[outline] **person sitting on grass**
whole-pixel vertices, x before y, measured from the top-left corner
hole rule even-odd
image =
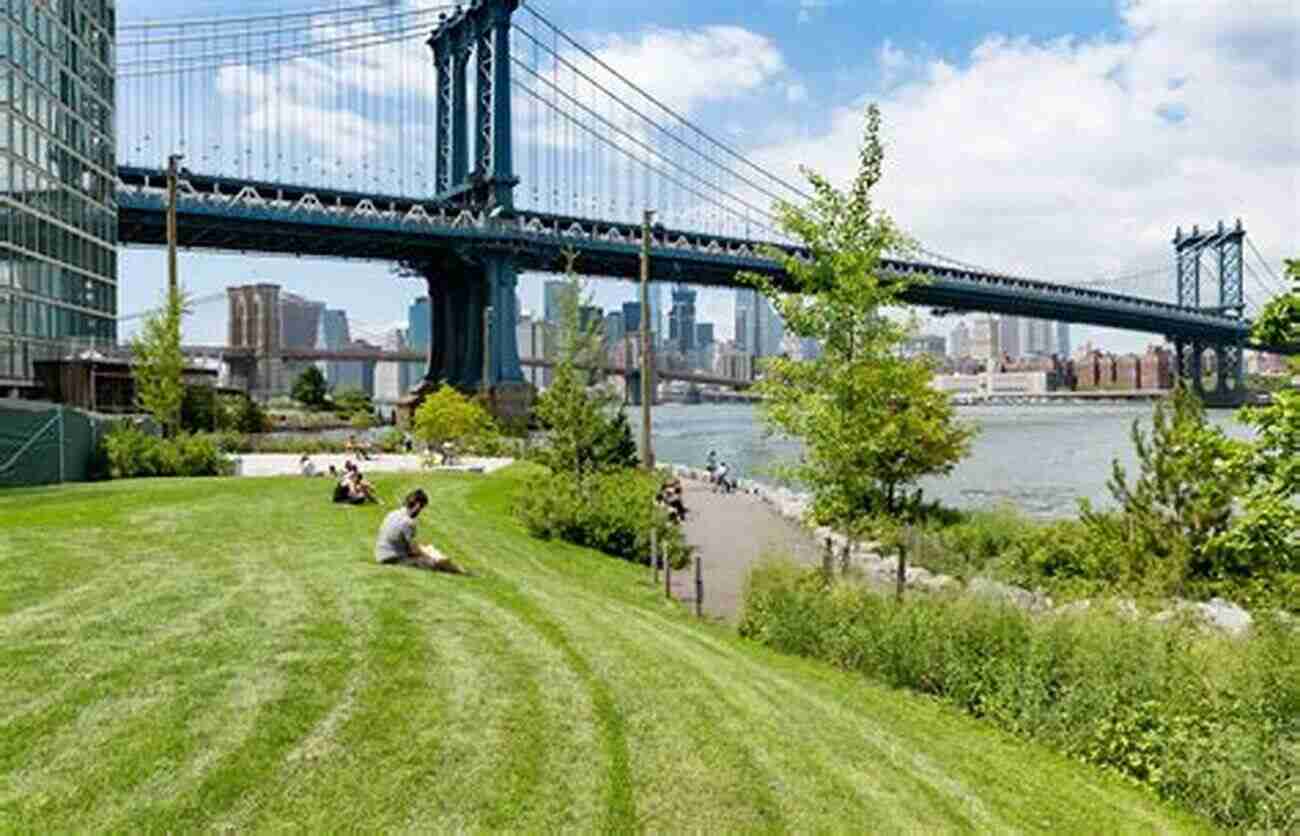
[[[374,551],[377,562],[384,565],[398,565],[456,574],[465,574],[464,570],[430,545],[419,545],[416,540],[416,519],[429,502],[428,497],[422,489],[416,489],[406,496],[403,507],[395,510],[386,515],[379,529]]]
[[[355,468],[350,472],[349,483],[349,502],[358,505],[368,502],[379,502],[372,483],[364,479],[360,470]]]
[[[309,478],[319,475],[315,467],[308,454],[304,453],[300,459],[299,465],[302,475]]]

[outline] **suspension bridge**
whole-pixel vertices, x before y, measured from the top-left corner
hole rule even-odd
[[[562,272],[571,252],[582,274],[625,279],[638,277],[642,210],[652,206],[659,215],[651,240],[651,280],[731,287],[741,269],[784,277],[769,248],[798,251],[779,231],[774,204],[806,202],[808,193],[712,134],[555,24],[536,4],[511,0],[474,0],[461,6],[407,6],[388,3],[248,17],[128,24],[118,27],[117,196],[120,242],[152,246],[166,243],[166,175],[159,162],[174,153],[185,157],[176,202],[179,246],[197,249],[393,261],[426,282],[434,336],[427,355],[427,379],[505,391],[524,383],[515,334],[517,277],[523,271]],[[1230,401],[1244,395],[1242,351],[1249,341],[1249,312],[1261,297],[1284,289],[1239,223],[1176,231],[1172,268],[1150,272],[1146,294],[1117,282],[1054,282],[1007,275],[928,250],[884,262],[887,272],[926,277],[906,291],[905,302],[947,311],[981,311],[1149,332],[1167,337],[1177,348],[1179,369],[1200,388],[1205,351],[1216,353],[1210,399]],[[492,314],[485,365],[484,312]],[[1259,259],[1268,273],[1254,271],[1247,254]],[[1288,352],[1296,346],[1258,346]]]

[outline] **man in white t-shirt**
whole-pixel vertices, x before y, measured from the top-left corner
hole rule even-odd
[[[375,545],[375,555],[377,562],[387,565],[401,565],[456,574],[464,574],[464,570],[431,546],[420,546],[416,540],[416,519],[429,502],[428,497],[422,489],[417,489],[406,496],[404,507],[389,513],[382,522]]]

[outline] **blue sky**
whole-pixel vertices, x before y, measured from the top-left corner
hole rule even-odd
[[[1241,217],[1271,264],[1299,251],[1300,85],[1294,54],[1300,33],[1293,0],[1198,0],[1056,0],[759,0],[709,3],[666,0],[607,3],[549,0],[538,8],[587,44],[610,43],[626,52],[632,74],[637,60],[668,63],[665,95],[672,95],[673,76],[715,80],[718,90],[711,100],[685,99],[689,115],[765,164],[793,177],[795,164],[805,163],[841,182],[852,175],[862,107],[869,99],[882,103],[890,152],[880,203],[926,245],[970,261],[1061,281],[1076,281],[1170,264],[1172,227]],[[182,256],[183,281],[197,296],[252,279],[279,282],[290,290],[348,308],[352,319],[371,324],[400,322],[418,287],[391,275],[387,264],[195,254]],[[323,7],[322,0],[124,0],[120,22],[267,13]],[[163,287],[161,253],[131,249],[123,257],[121,311],[149,307]],[[721,32],[743,32],[764,60],[746,66],[746,56],[708,55],[709,39]],[[220,340],[224,333],[224,307],[197,310],[188,327],[194,341]],[[729,294],[705,291],[700,307],[725,336],[731,332]],[[662,41],[691,38],[697,47],[687,59],[642,48],[652,32]],[[1079,331],[1116,348],[1141,348],[1151,337]],[[600,281],[596,301],[610,307],[632,293],[630,286]],[[521,284],[526,307],[540,308],[540,281],[529,276]],[[944,320],[932,328],[945,333],[954,323]]]

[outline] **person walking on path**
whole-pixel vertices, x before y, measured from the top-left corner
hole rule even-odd
[[[383,565],[396,565],[454,574],[465,574],[464,570],[430,545],[418,545],[416,538],[416,519],[429,502],[428,497],[422,489],[416,489],[406,496],[403,507],[390,512],[381,523],[374,550],[376,561]]]
[[[715,475],[718,465],[718,457],[716,451],[711,449],[706,459],[706,469],[709,475],[709,482],[713,483],[715,479]]]
[[[725,461],[720,463],[714,482],[714,493],[720,489],[724,493],[730,493],[734,485],[729,479],[730,468]]]

